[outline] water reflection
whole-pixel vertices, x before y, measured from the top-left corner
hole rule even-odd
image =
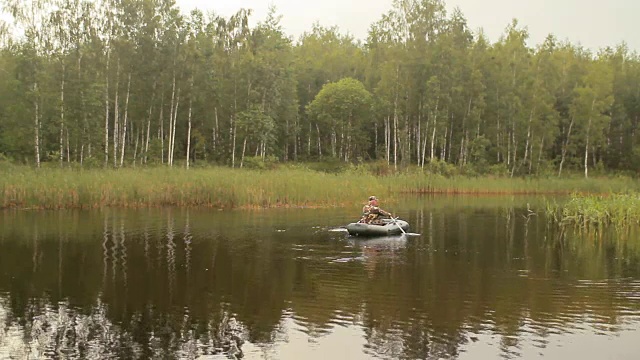
[[[410,208],[404,216],[422,236],[380,238],[372,240],[353,239],[327,229],[343,223],[351,209],[331,210],[244,212],[223,212],[171,209],[136,211],[33,213],[2,212],[0,242],[0,357],[36,358],[49,357],[114,358],[195,358],[220,354],[233,358],[460,358],[487,353],[508,358],[554,353],[556,344],[569,337],[603,335],[607,340],[640,328],[640,252],[638,236],[631,231],[622,242],[614,233],[582,234],[569,231],[558,233],[524,206],[462,206],[448,209],[429,202]],[[621,342],[612,354],[624,354],[635,342]],[[573,350],[588,357],[594,353],[580,353],[581,343]]]

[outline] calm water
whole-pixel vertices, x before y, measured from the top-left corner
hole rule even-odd
[[[345,232],[331,230],[352,221],[360,209],[235,211],[169,209],[80,212],[0,212],[0,358],[32,359],[49,358],[128,359],[132,358],[359,359],[498,359],[502,358],[549,359],[640,359],[640,235],[633,232],[620,235],[610,232],[590,236],[554,231],[541,216],[527,217],[527,201],[535,208],[542,199],[501,198],[427,197],[406,199],[387,208],[409,221],[416,236],[362,240],[349,238]]]

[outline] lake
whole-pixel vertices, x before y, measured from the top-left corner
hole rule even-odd
[[[138,358],[215,359],[541,359],[637,359],[640,355],[640,234],[633,229],[622,233],[609,229],[583,235],[572,229],[561,231],[547,222],[542,213],[543,197],[474,197],[426,196],[402,198],[382,207],[410,222],[412,235],[372,239],[350,238],[341,227],[357,219],[361,208],[244,210],[166,209],[34,212],[0,211],[0,358],[32,359],[51,358],[122,359]]]

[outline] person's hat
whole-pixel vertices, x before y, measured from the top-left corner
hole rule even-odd
[[[376,196],[370,196],[369,199],[369,201],[377,200]]]

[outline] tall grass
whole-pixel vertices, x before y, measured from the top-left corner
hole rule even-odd
[[[627,194],[614,194],[604,195],[586,194],[573,194],[569,201],[561,205],[554,202],[547,202],[546,210],[547,218],[561,225],[573,225],[583,229],[587,229],[612,225],[617,229],[621,229],[640,224],[640,194],[636,193],[629,193]]]
[[[417,173],[408,173],[387,177],[383,180],[396,191],[411,193],[437,193],[460,194],[569,194],[573,192],[588,193],[599,193],[622,192],[640,190],[639,184],[633,179],[626,177],[607,177],[586,179],[579,177],[557,178],[558,177],[524,178],[496,177],[492,176],[470,177],[461,176],[447,177],[439,175],[425,175]]]
[[[217,168],[188,170],[160,168],[148,169],[92,170],[81,171],[48,169],[44,171],[22,169],[5,174],[0,180],[0,207],[56,209],[61,208],[93,208],[107,206],[130,207],[168,206],[206,206],[220,208],[251,207],[300,206],[320,207],[341,206],[356,202],[360,203],[371,194],[387,195],[388,191],[372,176],[357,177],[292,169],[281,171],[236,170],[221,167]]]
[[[633,180],[626,178],[585,180],[581,179],[531,179],[446,177],[438,175],[429,175],[416,171],[377,176],[362,168],[355,168],[335,173],[316,171],[301,167],[292,167],[269,170],[232,169],[224,167],[184,169],[152,168],[108,170],[48,169],[37,170],[26,167],[14,167],[3,170],[0,179],[0,208],[36,208],[41,209],[119,207],[198,206],[222,208],[295,206],[300,207],[325,207],[361,204],[370,195],[376,195],[383,198],[385,203],[393,202],[398,195],[404,193],[430,193],[521,194],[564,193],[572,191],[594,192],[625,191],[637,189],[638,185]]]

